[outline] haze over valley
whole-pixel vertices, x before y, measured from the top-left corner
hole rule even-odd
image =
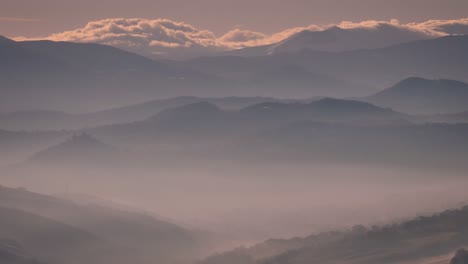
[[[0,264],[128,264],[261,264],[344,263],[459,264],[468,263],[468,191],[468,18],[458,17],[456,9],[468,11],[463,2],[430,0],[441,12],[429,18],[433,7],[418,0],[409,0],[407,9],[415,17],[412,21],[397,2],[386,14],[367,0],[351,0],[374,11],[370,17],[349,9],[345,15],[330,11],[328,20],[316,13],[322,8],[337,9],[336,3],[313,0],[316,11],[303,1],[290,5],[273,1],[256,18],[250,13],[262,0],[251,4],[237,3],[245,9],[245,25],[225,26],[231,18],[224,9],[225,19],[219,19],[210,0],[199,2],[204,17],[189,16],[194,22],[173,18],[152,18],[136,6],[151,8],[152,3],[119,1],[102,11],[98,2],[94,10],[82,11],[70,0],[58,3],[46,0],[44,6],[76,10],[66,19],[20,2],[7,1],[0,17],[0,59]],[[282,10],[284,15],[266,25],[253,21]],[[174,15],[172,3],[159,0],[160,10]],[[303,16],[298,7],[309,8],[311,15]],[[309,24],[291,25],[302,18],[308,18]]]

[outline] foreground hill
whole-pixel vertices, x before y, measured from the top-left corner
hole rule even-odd
[[[273,239],[248,248],[242,248],[229,252],[213,256],[201,262],[205,264],[230,263],[294,264],[311,263],[407,263],[433,263],[432,258],[451,254],[468,243],[468,207],[454,210],[450,210],[430,216],[425,216],[399,223],[373,227],[356,226],[348,231],[338,231],[322,233],[301,238],[285,239]],[[442,263],[449,263],[449,259]]]
[[[150,263],[155,259],[167,261],[185,261],[194,256],[198,247],[195,236],[189,231],[175,225],[142,213],[89,203],[81,204],[62,199],[30,192],[25,190],[0,187],[0,226],[9,228],[1,228],[0,238],[8,238],[16,240],[22,244],[28,252],[41,259],[48,260],[52,263],[103,263],[109,262],[116,263],[127,263],[131,261],[135,263]],[[170,252],[178,252],[176,255]]]
[[[441,114],[461,112],[468,110],[468,84],[462,82],[442,79],[438,80],[431,80],[420,78],[408,78],[385,90],[365,98],[365,100],[377,105],[388,107],[405,113],[422,114]]]

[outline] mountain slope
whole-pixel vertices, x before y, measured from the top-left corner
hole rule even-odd
[[[103,204],[99,205],[88,202],[82,204],[63,199],[35,193],[20,189],[14,189],[0,186],[0,208],[4,208],[1,221],[15,221],[19,228],[27,221],[31,221],[35,224],[30,224],[29,230],[21,231],[12,228],[8,230],[9,234],[1,237],[17,238],[18,241],[23,242],[23,234],[26,239],[28,235],[37,234],[37,240],[44,236],[44,239],[57,233],[65,238],[78,240],[74,234],[67,231],[64,226],[68,226],[88,236],[87,240],[94,239],[85,243],[92,250],[97,250],[101,247],[107,250],[116,250],[108,257],[115,257],[114,262],[126,255],[124,259],[136,261],[140,263],[151,263],[152,259],[157,259],[171,261],[192,257],[196,254],[200,246],[196,236],[188,230],[171,223],[157,219],[145,213],[121,209]],[[81,246],[64,244],[60,246],[74,254],[79,254]],[[37,250],[41,252],[34,240],[29,244],[24,244],[28,250]],[[101,253],[105,257],[103,251],[97,255],[90,251],[90,260],[97,261]],[[42,222],[51,226],[50,229],[38,230]],[[31,215],[30,220],[22,220],[24,215]],[[54,228],[62,228],[62,231],[54,231]],[[179,254],[172,254],[175,250]],[[43,246],[49,246],[45,242]],[[92,263],[101,263],[103,262],[88,262]],[[3,227],[6,223],[2,222]]]
[[[87,111],[91,109],[100,109],[144,100],[149,97],[163,97],[190,94],[191,89],[196,89],[200,94],[211,90],[214,86],[221,87],[218,79],[186,69],[178,68],[109,46],[87,43],[56,42],[48,41],[26,41],[22,42],[4,41],[0,44],[0,80],[2,84],[1,111],[32,109],[72,110]]]
[[[293,66],[318,75],[328,76],[349,84],[353,87],[360,86],[360,89],[348,89],[349,86],[342,86],[342,91],[349,91],[349,94],[344,96],[356,97],[360,93],[374,94],[380,89],[386,88],[403,79],[414,76],[426,78],[437,78],[458,80],[468,82],[468,78],[466,74],[468,70],[468,35],[466,36],[450,36],[427,40],[422,40],[399,44],[383,48],[363,50],[357,50],[338,52],[329,52],[306,50],[290,53],[278,53],[270,56],[250,57],[228,56],[214,57],[188,61],[187,64],[208,74],[216,74],[220,76],[225,73],[248,75],[248,73],[257,72],[261,69],[279,68],[289,66]],[[311,92],[315,86],[311,82]]]
[[[401,43],[429,38],[421,33],[404,30],[387,25],[381,25],[376,28],[371,30],[366,28],[353,28],[347,29],[336,26],[320,31],[313,31],[305,30],[295,34],[288,38],[277,43],[269,45],[257,47],[245,48],[223,53],[238,56],[257,56],[272,55],[282,53],[292,53],[307,50],[337,52],[361,49],[372,49],[381,48]]]
[[[409,113],[422,114],[455,113],[468,110],[468,84],[461,82],[450,80],[431,80],[420,78],[408,78],[385,90],[368,97],[365,100],[378,105],[389,107],[398,111]]]
[[[375,91],[374,87],[367,85],[360,85],[352,81],[348,81],[343,79],[331,72],[325,72],[320,69],[310,69],[310,67],[301,65],[301,59],[289,59],[281,58],[277,56],[260,56],[250,57],[228,56],[204,57],[177,63],[209,75],[213,75],[228,81],[235,83],[239,83],[242,92],[248,92],[255,95],[279,97],[280,98],[306,98],[318,96],[341,97],[348,97],[360,95],[365,95]],[[321,61],[314,61],[318,67]]]

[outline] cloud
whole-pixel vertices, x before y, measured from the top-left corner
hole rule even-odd
[[[211,31],[199,29],[183,22],[177,22],[166,19],[161,19],[151,20],[136,18],[114,18],[90,22],[82,28],[51,35],[48,39],[53,40],[83,42],[93,42],[110,45],[134,47],[152,47],[157,46],[175,48],[201,47],[216,46],[216,39],[214,35]]]
[[[455,20],[432,20],[420,23],[401,24],[398,20],[382,21],[371,20],[359,22],[344,21],[340,23],[331,25],[311,25],[286,29],[276,33],[270,34],[237,28],[231,30],[219,37],[209,30],[198,28],[190,24],[166,19],[120,18],[107,19],[89,22],[84,27],[51,35],[44,39],[57,41],[90,42],[110,45],[147,55],[153,54],[172,56],[198,56],[214,52],[277,43],[303,30],[320,31],[336,26],[349,31],[358,32],[366,32],[373,31],[382,35],[385,40],[394,37],[404,36],[403,40],[419,39],[438,37],[450,34],[468,34],[468,18]],[[15,40],[25,40],[26,38],[19,37]]]
[[[452,34],[461,35],[468,34],[468,18],[462,18],[464,19],[448,20],[431,20],[421,23],[416,24],[414,23],[408,25],[413,26],[414,26],[421,29],[427,29],[438,32],[442,32],[448,34]]]
[[[40,20],[31,18],[13,17],[0,17],[0,22],[13,22],[24,23],[33,22],[37,22]]]
[[[397,19],[393,19],[389,21],[383,21],[369,20],[356,23],[347,21],[346,20],[337,25],[341,28],[351,30],[386,30],[384,29],[403,32],[407,32],[408,34],[419,35],[422,37],[430,38],[431,37],[439,37],[447,35],[445,32],[437,30],[433,28],[427,27],[421,24],[412,23],[410,24],[401,24]]]
[[[276,43],[290,37],[295,34],[302,31],[306,30],[315,31],[319,31],[324,29],[323,27],[315,25],[311,25],[306,27],[299,27],[287,29],[270,35],[264,34],[260,32],[251,31],[249,30],[235,29],[228,32],[219,38],[217,39],[220,46],[228,50],[236,49],[240,48],[258,46],[262,45],[266,45]]]

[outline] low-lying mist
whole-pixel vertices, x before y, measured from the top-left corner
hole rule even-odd
[[[153,166],[135,161],[122,167],[118,164],[100,165],[74,163],[62,165],[33,162],[24,168],[19,168],[9,177],[2,180],[13,186],[20,186],[43,193],[64,195],[83,194],[102,198],[157,214],[189,228],[212,232],[223,237],[229,245],[238,245],[265,240],[274,237],[292,237],[320,231],[345,228],[357,224],[381,224],[458,205],[468,198],[464,187],[468,182],[459,174],[399,167],[343,164],[293,164],[277,162],[248,163],[231,160],[217,161],[180,161]]]

